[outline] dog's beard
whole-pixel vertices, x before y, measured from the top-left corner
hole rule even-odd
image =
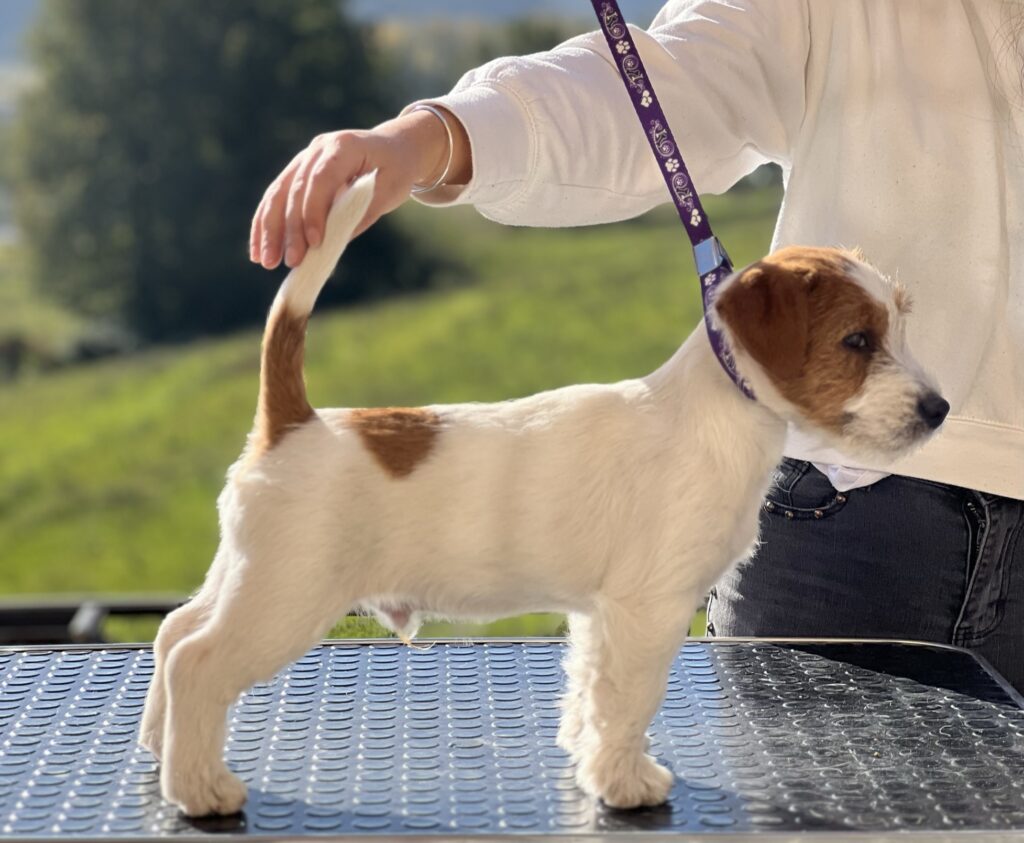
[[[909,370],[893,359],[874,366],[859,393],[845,405],[840,430],[834,446],[849,458],[870,461],[889,461],[906,456],[927,442],[936,431],[927,424],[920,414],[918,406],[922,396],[932,389],[917,373]]]

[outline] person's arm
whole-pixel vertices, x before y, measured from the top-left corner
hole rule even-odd
[[[359,175],[377,169],[375,197],[355,234],[360,234],[384,214],[393,210],[406,201],[414,184],[432,184],[442,173],[448,159],[449,143],[447,131],[435,115],[424,109],[403,114],[368,131],[346,130],[320,135],[295,157],[267,189],[253,218],[250,237],[250,259],[270,270],[284,261],[290,267],[301,262],[308,248],[320,244],[328,209],[337,193]],[[450,184],[469,182],[471,174],[468,139],[459,121],[449,113],[444,113],[452,134],[452,161],[446,181]]]
[[[473,176],[466,188],[441,190],[418,198],[432,204],[471,203],[487,217],[508,224],[551,226],[592,224],[633,217],[668,199],[668,194],[602,34],[597,31],[569,41],[550,52],[519,58],[500,59],[467,74],[447,96],[430,101],[450,109],[465,127],[472,151]],[[648,31],[630,27],[630,49],[640,51],[699,193],[720,193],[764,162],[775,162],[786,168],[804,115],[806,65],[809,49],[807,0],[678,0],[665,6]]]
[[[667,199],[665,188],[602,36],[596,32],[572,40],[549,52],[497,60],[467,74],[449,95],[431,101],[459,119],[450,122],[466,149],[459,150],[457,172],[447,185],[417,198],[432,204],[470,203],[490,218],[509,224],[559,226],[605,222],[634,216]],[[639,49],[673,127],[698,191],[721,193],[761,163],[773,161],[786,166],[804,113],[804,70],[809,46],[806,0],[678,0],[665,6],[648,32],[630,28],[631,49]],[[369,162],[400,174],[405,193],[389,192],[384,211],[402,204],[412,183],[427,183],[447,153],[445,130],[432,114],[416,111],[373,131],[361,142]],[[389,147],[377,133],[389,125],[394,133]],[[423,135],[401,121],[418,117]],[[328,180],[327,195],[343,183]]]

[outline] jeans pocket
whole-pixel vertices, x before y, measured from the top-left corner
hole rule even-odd
[[[764,508],[769,515],[788,520],[798,520],[805,519],[818,520],[834,515],[844,507],[848,500],[849,493],[837,491],[825,475],[819,471],[809,462],[785,458],[777,469],[775,480],[765,499]]]

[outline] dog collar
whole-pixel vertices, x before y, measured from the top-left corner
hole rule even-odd
[[[663,109],[630,34],[616,0],[591,0],[614,63],[618,69],[684,228],[691,243],[695,264],[700,281],[705,327],[712,350],[726,373],[744,395],[753,400],[755,396],[749,384],[737,372],[734,359],[722,334],[714,325],[710,316],[712,302],[719,284],[732,273],[733,267],[726,251],[714,233],[691,179]]]

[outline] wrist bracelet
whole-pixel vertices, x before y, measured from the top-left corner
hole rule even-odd
[[[415,195],[429,192],[443,185],[449,174],[452,166],[454,155],[454,140],[451,128],[444,114],[437,108],[428,104],[416,104],[409,113],[417,111],[427,111],[440,120],[446,131],[448,142],[448,155],[446,164],[440,176],[430,185],[420,185],[414,184],[411,189],[411,193]]]

